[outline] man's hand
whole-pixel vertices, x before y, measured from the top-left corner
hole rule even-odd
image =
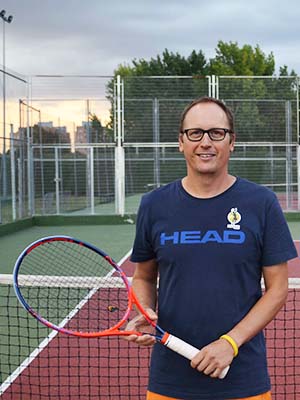
[[[213,378],[218,378],[223,370],[230,365],[234,357],[233,347],[224,339],[219,339],[202,348],[199,352],[191,361],[191,366],[201,372]]]
[[[125,339],[129,341],[134,342],[140,345],[146,346],[150,346],[154,344],[156,340],[152,333],[153,333],[153,329],[143,315],[139,314],[128,323],[125,330],[130,331],[134,331],[141,332],[141,335],[136,335],[124,336]],[[146,308],[145,310],[152,321],[157,322],[157,315],[151,308]]]

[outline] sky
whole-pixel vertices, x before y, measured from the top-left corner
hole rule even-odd
[[[299,20],[300,6],[299,0],[291,0],[287,2],[275,0],[211,0],[207,1],[199,0],[84,0],[0,0],[0,10],[6,10],[6,16],[13,15],[12,24],[5,24],[5,61],[6,67],[23,75],[52,74],[112,75],[119,64],[130,64],[133,59],[149,59],[162,53],[164,49],[187,56],[194,50],[202,50],[207,59],[214,57],[218,40],[237,42],[241,46],[248,44],[254,46],[259,45],[265,54],[274,53],[277,74],[280,66],[287,65],[290,72],[293,68],[300,76],[300,24]],[[3,27],[0,31],[0,64],[3,64]]]

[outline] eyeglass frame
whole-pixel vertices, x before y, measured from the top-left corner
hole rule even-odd
[[[189,141],[196,142],[201,141],[203,138],[205,133],[207,133],[211,141],[221,141],[225,139],[227,133],[231,134],[235,133],[230,129],[226,128],[211,128],[207,130],[200,128],[188,128],[190,129],[186,129],[181,132],[182,134],[186,134],[187,137]],[[188,131],[192,131],[190,130],[195,130],[202,131],[202,136],[198,139],[191,139],[189,136]],[[225,133],[224,134],[223,138],[219,139],[212,138],[211,135],[211,131],[216,130],[216,129],[221,130]]]

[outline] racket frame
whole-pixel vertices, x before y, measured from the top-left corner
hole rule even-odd
[[[107,254],[93,245],[81,240],[68,236],[58,235],[56,236],[49,236],[39,239],[27,246],[19,256],[15,264],[13,275],[13,285],[17,298],[25,309],[27,311],[40,322],[49,328],[68,335],[87,338],[91,338],[115,336],[126,336],[133,335],[142,336],[143,333],[136,331],[122,331],[119,328],[127,323],[134,305],[151,326],[155,328],[158,334],[154,336],[156,340],[172,350],[190,360],[199,352],[199,349],[185,342],[181,339],[166,332],[153,321],[147,314],[138,300],[126,275],[119,265]],[[83,246],[95,252],[107,261],[118,273],[125,285],[128,295],[128,301],[127,308],[124,315],[117,324],[110,328],[99,332],[91,332],[73,331],[52,323],[44,318],[31,308],[22,295],[19,285],[18,278],[20,267],[24,258],[38,246],[55,241],[59,241],[68,242]],[[221,380],[226,376],[230,366],[227,366],[221,373],[219,377]]]
[[[118,330],[118,329],[128,321],[129,315],[133,308],[133,303],[137,303],[137,300],[133,293],[131,285],[127,277],[123,271],[113,259],[106,253],[94,246],[84,241],[64,235],[58,235],[56,236],[50,236],[44,237],[35,241],[26,247],[19,256],[15,264],[13,272],[13,285],[15,293],[17,297],[24,309],[40,322],[47,327],[66,334],[79,337],[92,338],[106,336],[127,336],[131,334],[136,334],[141,335],[141,332],[131,332]],[[52,242],[60,242],[58,241],[72,243],[83,246],[95,252],[103,258],[116,270],[123,281],[128,294],[128,302],[126,311],[122,318],[119,322],[110,328],[99,332],[85,332],[72,330],[62,327],[51,322],[44,318],[29,305],[22,294],[19,284],[18,276],[23,259],[27,256],[37,247]],[[144,311],[139,304],[136,304],[140,311],[144,313]],[[152,322],[149,318],[145,316],[148,322]]]

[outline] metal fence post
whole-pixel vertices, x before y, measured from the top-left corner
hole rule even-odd
[[[207,76],[208,80],[208,96],[211,97],[212,97],[212,89],[211,76],[209,76],[211,75]]]
[[[34,170],[33,152],[32,145],[32,135],[31,137],[32,129],[31,125],[29,108],[27,105],[27,113],[26,111],[27,119],[27,130],[26,128],[27,134],[27,180],[28,202],[28,212],[31,217],[34,212]],[[29,104],[31,96],[31,79],[28,87],[27,100],[27,104]]]
[[[292,207],[292,146],[291,148],[292,142],[292,118],[291,101],[287,100],[285,104],[286,124],[286,199],[287,209],[291,209]]]
[[[158,145],[160,142],[160,137],[159,116],[159,101],[156,97],[153,100],[153,141],[155,146],[154,147],[154,183],[155,187],[160,187],[161,184],[160,179],[160,147],[159,149]]]
[[[116,95],[117,99],[116,103],[117,107],[116,114],[117,119],[116,130],[115,165],[115,212],[120,215],[124,215],[125,211],[125,157],[123,144],[124,136],[124,85],[123,81],[118,74],[116,85]]]
[[[15,156],[14,139],[13,124],[10,124],[10,152],[11,172],[11,183],[12,203],[12,217],[13,221],[15,221],[17,216],[16,213],[16,175],[15,160]]]
[[[29,109],[27,106],[26,113],[27,124],[26,128],[27,148],[27,187],[28,207],[28,214],[31,215],[32,213],[32,208],[31,189],[30,191],[31,183],[31,174],[30,161],[31,163],[30,154],[30,126],[29,113]]]
[[[214,98],[218,98],[218,86],[217,88],[218,81],[218,77],[216,75],[212,75],[211,78],[211,92],[210,96]]]
[[[94,187],[94,148],[91,144],[90,149],[90,158],[89,156],[90,162],[90,199],[91,214],[95,214],[95,206]]]
[[[300,78],[298,77],[297,76],[296,83],[296,106],[297,110],[296,115],[297,143],[297,184],[298,204],[298,210],[300,210],[300,103],[299,90],[299,86]]]
[[[55,183],[56,201],[56,214],[60,214],[60,185],[59,166],[59,151],[58,147],[55,147]]]

